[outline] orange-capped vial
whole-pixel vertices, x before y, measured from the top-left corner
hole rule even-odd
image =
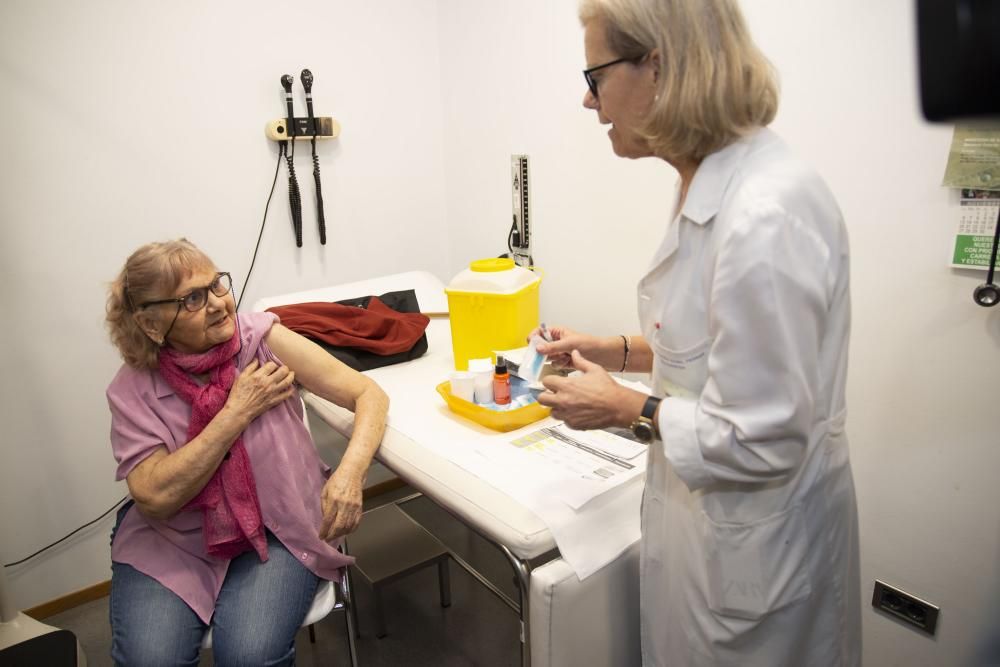
[[[510,377],[505,360],[502,355],[498,355],[493,379],[494,401],[497,405],[507,405],[511,403],[510,388]]]

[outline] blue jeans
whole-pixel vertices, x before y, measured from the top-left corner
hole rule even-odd
[[[294,665],[295,653],[294,638],[311,605],[319,579],[288,552],[278,539],[267,532],[269,561],[262,564],[254,551],[244,553],[232,560],[218,598],[212,619],[214,664],[223,667],[235,666]],[[198,665],[200,645],[207,627],[182,599],[152,578],[125,564],[112,563],[110,610],[112,633],[112,657],[116,665],[127,667]]]

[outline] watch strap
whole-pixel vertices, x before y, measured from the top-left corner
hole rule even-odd
[[[641,412],[641,416],[651,421],[653,421],[656,410],[662,399],[654,396],[650,396],[646,399]]]

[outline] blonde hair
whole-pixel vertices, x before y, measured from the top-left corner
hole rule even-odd
[[[209,257],[188,240],[183,238],[171,241],[150,243],[139,248],[131,254],[115,280],[110,283],[106,309],[106,322],[112,342],[117,348],[126,364],[138,369],[152,369],[158,366],[159,346],[144,333],[137,319],[141,304],[173,294],[182,281],[196,270],[215,266]]]
[[[643,127],[636,129],[646,138],[655,154],[671,159],[698,162],[756,128],[766,126],[774,119],[778,105],[778,86],[774,68],[753,42],[736,0],[581,0],[579,15],[583,25],[597,18],[605,20],[607,44],[616,54],[623,57],[639,57],[657,49],[660,55],[657,93]]]

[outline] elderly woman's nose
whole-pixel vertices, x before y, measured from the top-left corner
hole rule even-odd
[[[590,109],[597,109],[598,105],[598,101],[592,92],[588,89],[585,93],[582,103],[585,108]]]
[[[225,306],[225,295],[221,297],[215,295],[211,290],[207,290],[207,305],[209,309],[216,310],[223,309]]]

